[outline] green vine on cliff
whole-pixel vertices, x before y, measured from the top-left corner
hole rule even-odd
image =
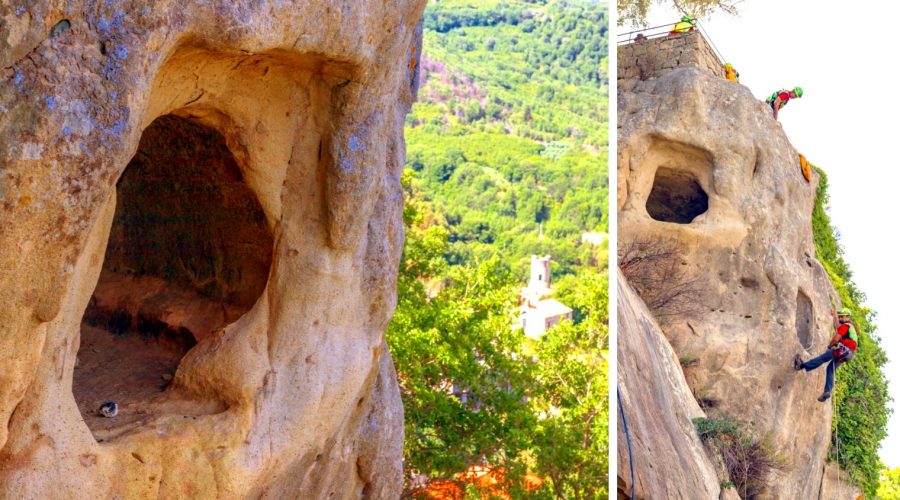
[[[887,358],[876,333],[875,312],[863,305],[866,298],[852,280],[852,274],[843,256],[843,251],[836,232],[826,211],[828,199],[828,178],[820,168],[815,168],[820,177],[813,213],[813,231],[817,257],[828,273],[835,288],[840,296],[842,306],[851,309],[854,321],[860,329],[860,344],[855,358],[838,373],[834,398],[834,407],[830,456],[849,472],[854,482],[864,489],[866,496],[874,497],[878,487],[881,465],[878,455],[879,445],[886,435],[887,422],[891,411],[888,406],[890,399],[886,380],[883,370]]]

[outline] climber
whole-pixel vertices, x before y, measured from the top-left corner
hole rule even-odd
[[[800,354],[795,354],[793,361],[794,370],[802,370],[811,371],[828,362],[825,385],[823,394],[817,400],[823,402],[830,398],[834,384],[835,371],[840,365],[853,359],[858,343],[858,329],[851,320],[850,309],[844,308],[837,313],[832,309],[833,320],[836,332],[829,343],[829,349],[818,357],[803,362]]]
[[[692,18],[688,16],[683,16],[680,21],[674,25],[672,31],[669,32],[669,36],[672,36],[694,31],[696,23],[696,19]]]
[[[801,168],[801,172],[806,181],[810,182],[812,178],[812,172],[811,165],[803,154],[799,154],[799,160]]]
[[[740,75],[734,67],[729,62],[724,65],[725,76],[727,80],[737,83],[739,83],[739,79]]]
[[[801,98],[803,94],[803,89],[800,87],[796,87],[792,90],[779,90],[766,99],[766,102],[772,107],[775,119],[777,120],[779,110],[785,106],[791,98]]]

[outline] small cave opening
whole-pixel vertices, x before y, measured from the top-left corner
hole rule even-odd
[[[647,213],[655,220],[683,224],[689,224],[698,216],[708,211],[708,195],[703,189],[694,175],[688,172],[659,166],[656,173],[651,191],[646,204]]]
[[[811,345],[813,325],[813,308],[811,300],[802,290],[798,290],[796,304],[795,327],[798,340],[800,344],[804,349],[808,349]]]
[[[73,379],[73,393],[82,416],[92,432],[119,427],[154,413],[153,406],[172,384],[182,358],[193,347],[249,310],[266,288],[272,259],[273,237],[262,208],[254,192],[245,183],[239,164],[220,132],[176,115],[163,115],[146,127],[138,148],[116,185],[116,209],[99,280],[82,318],[80,342]],[[108,400],[117,404],[119,413],[111,419],[100,415],[98,408]]]

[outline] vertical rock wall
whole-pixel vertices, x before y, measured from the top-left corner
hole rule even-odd
[[[619,272],[618,277],[617,321],[618,333],[618,395],[621,405],[617,442],[618,453],[617,468],[619,498],[630,498],[633,489],[635,499],[665,498],[670,499],[702,499],[735,498],[733,490],[722,490],[716,468],[694,430],[692,419],[706,416],[695,400],[682,374],[678,359],[650,312]],[[628,425],[628,434],[622,422]]]
[[[701,398],[719,414],[750,424],[755,435],[769,438],[784,461],[784,471],[770,479],[771,498],[818,498],[830,439],[831,404],[816,401],[824,382],[824,368],[810,373],[792,371],[790,358],[799,351],[806,359],[823,351],[833,332],[830,311],[838,300],[826,273],[814,255],[811,218],[817,178],[808,183],[802,176],[797,154],[766,104],[755,99],[747,88],[696,68],[679,68],[619,92],[618,140],[619,246],[624,249],[636,242],[668,242],[676,248],[675,263],[693,283],[688,288],[691,310],[668,316],[662,328],[677,356],[695,361],[685,377],[696,398]],[[652,217],[650,199],[659,171],[671,178],[675,172],[697,184],[707,197],[706,211],[693,210],[689,220],[673,221]],[[675,205],[690,203],[696,196],[679,196],[674,188],[664,202]]]
[[[396,301],[395,280],[403,239],[401,173],[405,152],[401,127],[414,97],[417,66],[409,60],[420,52],[423,0],[376,2],[275,1],[117,2],[51,0],[0,4],[0,292],[0,466],[0,496],[11,498],[84,497],[301,498],[396,498],[402,483],[402,408],[384,333]],[[100,441],[94,438],[79,414],[71,389],[81,318],[99,276],[116,208],[116,183],[137,150],[144,129],[162,115],[173,115],[218,131],[233,154],[243,180],[256,197],[274,239],[271,268],[262,296],[239,318],[200,341],[183,358],[170,388],[149,406],[143,418]]]

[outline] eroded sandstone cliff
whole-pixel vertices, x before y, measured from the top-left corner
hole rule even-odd
[[[618,292],[617,323],[619,330],[628,333],[619,335],[618,350],[618,396],[621,402],[620,419],[626,425],[619,425],[618,432],[619,453],[617,461],[618,489],[630,496],[633,488],[635,498],[697,499],[702,498],[733,498],[734,490],[722,490],[715,466],[693,428],[692,419],[705,416],[682,375],[678,359],[651,313],[619,272],[617,280]]]
[[[423,1],[275,1],[116,2],[112,1],[0,1],[0,304],[0,496],[8,498],[359,498],[394,498],[402,486],[402,405],[384,333],[396,301],[396,272],[403,241],[401,171],[404,161],[403,122],[416,93]],[[104,420],[91,412],[94,403],[133,386],[116,383],[148,359],[174,364],[174,373],[147,372],[155,385],[130,392],[117,417]],[[72,392],[76,363],[86,392],[81,411]],[[98,361],[106,346],[122,340],[136,343]],[[164,354],[132,355],[140,346],[161,343]],[[82,342],[83,330],[102,329],[96,344]],[[156,145],[158,155],[145,153],[145,144]],[[138,177],[127,179],[125,169],[138,169]]]
[[[665,371],[667,375],[683,380],[710,414],[748,423],[754,435],[769,441],[784,465],[769,478],[766,494],[772,498],[818,498],[822,484],[830,438],[831,404],[815,400],[822,391],[825,369],[803,374],[791,370],[791,357],[799,352],[806,358],[823,351],[832,331],[830,311],[838,299],[823,267],[815,258],[810,220],[817,182],[803,179],[797,154],[766,104],[755,99],[747,88],[695,68],[681,68],[649,80],[635,82],[619,92],[618,171],[619,250],[663,249],[673,267],[665,270],[683,285],[670,292],[680,296],[673,305],[655,297],[666,337],[685,368]],[[620,322],[620,357],[635,356],[632,336],[644,336],[641,329]],[[621,368],[635,365],[620,362],[620,373],[634,395],[650,389],[636,373],[623,373]],[[673,412],[665,431],[677,435],[685,432],[685,417]],[[663,454],[656,459],[664,463],[683,461],[679,455]],[[691,498],[691,490],[678,494]]]

